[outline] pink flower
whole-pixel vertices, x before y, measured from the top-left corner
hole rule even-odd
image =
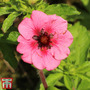
[[[31,18],[25,18],[19,25],[18,29],[21,35],[18,37],[18,41],[19,43],[17,47],[17,51],[22,54],[24,54],[21,57],[23,61],[27,63],[32,64],[37,68],[41,70],[45,68],[49,71],[54,69],[60,64],[61,60],[65,59],[69,54],[70,52],[69,48],[68,48],[71,44],[73,40],[73,36],[71,34],[67,29],[67,21],[60,17],[55,15],[47,15],[44,13],[40,11],[34,10],[31,15]]]

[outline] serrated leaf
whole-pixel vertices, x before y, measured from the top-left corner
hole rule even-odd
[[[22,13],[14,12],[10,14],[4,21],[2,26],[3,32],[6,32],[10,27],[13,23],[13,22],[16,18],[16,17],[20,15]]]
[[[11,7],[0,7],[0,16],[3,15],[11,13],[13,10]]]
[[[81,13],[78,11],[77,10],[74,6],[70,6],[66,4],[51,4],[53,5],[48,5],[46,9],[45,8],[45,13],[50,14],[55,14],[60,16],[63,15],[79,15]]]
[[[70,90],[72,90],[72,82],[70,78],[70,76],[66,75],[64,75],[64,82],[66,87]]]
[[[47,81],[48,86],[54,86],[59,79],[62,78],[63,74],[61,73],[57,73],[53,74],[49,74],[49,75],[46,79],[46,83]],[[40,85],[40,90],[44,90],[43,84]]]
[[[15,69],[17,66],[17,61],[14,54],[14,49],[12,45],[5,43],[0,43],[0,49],[3,54],[4,59]]]
[[[55,87],[51,86],[46,89],[48,90],[61,90]]]
[[[84,26],[80,25],[79,21],[78,23],[77,23],[69,29],[72,34],[74,38],[74,40],[71,46],[70,45],[71,52],[68,58],[66,59],[68,59],[67,62],[71,62],[71,61],[75,63],[77,65],[79,65],[85,62],[87,56],[87,52],[89,47],[89,38],[87,30]]]

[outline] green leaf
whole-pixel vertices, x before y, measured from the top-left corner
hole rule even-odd
[[[88,13],[84,11],[81,11],[81,15],[79,15],[83,17],[82,20],[80,22],[82,25],[84,25],[87,29],[90,29],[90,24],[88,22],[90,22],[90,13]],[[89,21],[87,22],[87,21]]]
[[[90,13],[90,0],[81,0],[83,4]]]
[[[46,79],[46,83],[47,81],[48,86],[54,86],[59,79],[62,78],[63,74],[61,73],[57,73],[53,74],[49,74],[49,75]],[[44,90],[43,84],[40,85],[40,90]]]
[[[13,23],[13,22],[16,18],[16,17],[20,15],[20,13],[16,12],[14,12],[10,14],[4,21],[2,26],[3,32],[6,32],[10,27]]]
[[[79,86],[80,78],[79,77],[76,77],[74,81],[74,85],[77,90],[78,84]]]
[[[18,44],[17,43],[17,39],[20,34],[18,33],[20,32],[15,31],[11,31],[13,32],[10,32],[7,38],[7,40],[8,40],[12,43]]]
[[[68,59],[67,62],[72,62],[76,64],[76,65],[80,65],[80,64],[84,63],[87,58],[87,53],[89,46],[89,38],[87,30],[84,26],[80,25],[79,21],[78,23],[77,23],[74,25],[69,29],[72,34],[74,38],[72,45],[70,46],[71,52],[68,58],[66,59]]]
[[[87,61],[81,65],[77,68],[77,72],[82,73],[84,73],[90,71],[90,61]]]
[[[45,8],[45,13],[50,14],[55,14],[60,16],[63,15],[79,15],[81,13],[78,11],[77,10],[74,6],[70,6],[66,4],[51,4],[53,5],[48,5],[46,9]]]
[[[17,39],[20,34],[18,33],[20,32],[18,32],[16,27],[11,26],[8,31],[7,33],[3,34],[3,33],[0,29],[0,42],[3,43],[15,44],[16,46],[18,44]],[[1,28],[1,24],[0,26]]]
[[[56,87],[51,86],[46,89],[48,90],[61,90],[56,88]]]
[[[0,90],[5,90],[7,89],[2,89],[1,82],[0,80]]]
[[[0,16],[3,15],[8,14],[14,11],[13,10],[11,7],[0,7]]]
[[[66,87],[70,90],[72,90],[72,82],[70,78],[70,76],[66,75],[64,75],[64,82]]]
[[[65,86],[62,82],[58,81],[57,81],[55,85],[60,87],[61,86]]]
[[[86,80],[90,82],[90,77],[87,76],[82,74],[76,74],[77,76],[83,80]]]
[[[17,61],[14,54],[14,50],[13,45],[12,45],[5,43],[0,43],[0,50],[2,51],[4,59],[15,69],[17,66]]]
[[[71,28],[72,24],[69,24],[68,22],[68,29]]]
[[[3,38],[4,35],[2,31],[1,32],[1,28],[2,24],[0,24],[0,40],[2,36]]]
[[[90,82],[89,82],[86,80],[82,80],[82,81],[79,85],[78,89],[76,90],[90,90]]]

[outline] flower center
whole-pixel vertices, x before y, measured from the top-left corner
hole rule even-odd
[[[49,49],[51,48],[51,45],[50,44],[52,43],[51,39],[53,36],[53,34],[49,34],[46,32],[44,32],[44,29],[42,29],[39,36],[34,35],[32,38],[38,42],[38,46],[39,48],[46,47]]]
[[[50,39],[46,36],[41,36],[40,41],[42,44],[47,44],[49,40]]]

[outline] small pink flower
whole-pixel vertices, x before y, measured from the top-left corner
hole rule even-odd
[[[45,68],[49,71],[54,69],[60,64],[61,60],[65,59],[69,54],[70,52],[69,48],[68,48],[71,44],[73,40],[73,36],[72,35],[67,29],[67,21],[60,17],[55,15],[47,15],[44,13],[40,11],[34,10],[31,15],[31,18],[25,18],[19,25],[18,29],[21,35],[18,37],[18,41],[19,43],[17,47],[17,51],[22,54],[24,54],[21,57],[23,61],[27,63],[32,64],[37,68],[41,70]]]

